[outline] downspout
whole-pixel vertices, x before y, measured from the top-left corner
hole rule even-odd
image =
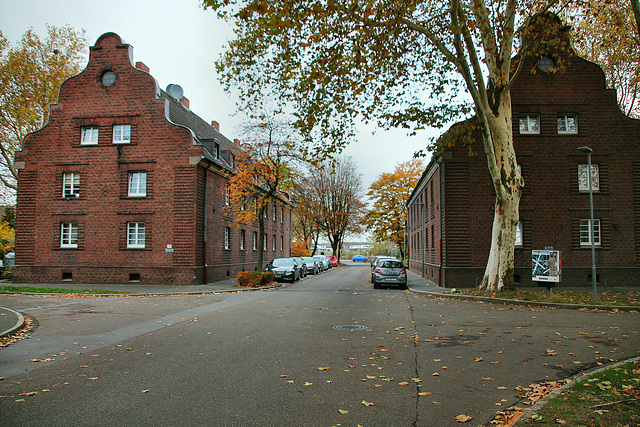
[[[205,168],[204,177],[204,185],[203,212],[203,240],[202,238],[203,246],[202,250],[203,256],[203,261],[202,259],[203,269],[203,280],[204,284],[208,283],[207,253],[207,222],[208,214],[207,216],[208,189],[207,185],[208,175],[208,168]]]
[[[443,221],[443,184],[442,163],[443,159],[441,155],[437,160],[438,165],[439,179],[439,255],[438,278],[438,285],[442,288],[442,274],[443,252],[442,237],[443,231],[442,227]]]

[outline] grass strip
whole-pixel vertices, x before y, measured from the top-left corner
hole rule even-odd
[[[0,286],[0,292],[32,293],[42,293],[65,294],[123,294],[124,292],[106,290],[86,289],[76,289],[54,288],[26,287],[28,286]]]
[[[463,289],[456,289],[456,293],[460,294],[518,300],[537,302],[547,302],[571,304],[599,305],[616,306],[636,306],[640,307],[640,292],[626,291],[613,291],[599,292],[597,301],[593,302],[593,293],[590,291],[569,291],[563,290],[553,291],[549,300],[546,290],[538,291],[527,291],[523,290],[511,291],[493,292],[481,291],[474,288],[465,288]]]
[[[575,383],[547,402],[545,406],[526,419],[519,422],[518,426],[541,426],[552,425],[581,426],[635,426],[640,425],[640,361],[634,361],[593,374]]]

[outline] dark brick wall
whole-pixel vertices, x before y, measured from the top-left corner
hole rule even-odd
[[[562,251],[563,286],[590,286],[591,264],[591,248],[579,245],[579,220],[589,218],[589,193],[578,191],[578,164],[587,164],[587,156],[576,149],[585,145],[593,149],[592,163],[599,165],[600,190],[594,193],[594,217],[600,219],[602,242],[596,249],[596,264],[599,284],[611,286],[640,286],[640,129],[640,121],[625,116],[617,106],[615,92],[606,88],[604,74],[599,67],[568,52],[555,52],[556,60],[563,60],[565,68],[549,74],[536,70],[536,58],[528,57],[521,73],[511,91],[514,143],[525,184],[520,205],[520,217],[523,229],[523,244],[515,249],[516,276],[521,286],[537,286],[531,280],[531,251],[549,246]],[[482,278],[489,251],[495,199],[480,136],[476,131],[471,157],[467,147],[460,144],[447,149],[442,161],[443,175],[443,261],[442,284],[448,287],[472,287]],[[519,133],[519,118],[527,114],[538,114],[540,118],[540,133],[529,135]],[[577,114],[578,134],[559,134],[557,128],[558,115]],[[412,255],[411,268],[420,272],[419,260]],[[410,216],[410,234],[420,230],[420,224],[413,223]]]

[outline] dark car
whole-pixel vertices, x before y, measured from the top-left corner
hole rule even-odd
[[[300,277],[302,278],[307,277],[308,273],[308,266],[303,258],[304,257],[293,257],[294,259],[297,263],[300,269]]]
[[[295,282],[301,278],[301,272],[300,267],[296,261],[292,258],[275,258],[266,266],[265,271],[270,271],[274,273],[276,280],[290,280],[291,282]]]
[[[329,269],[330,267],[330,263],[327,257],[323,255],[314,255],[313,258],[317,260],[320,266],[321,270],[321,271],[325,271]]]
[[[391,285],[397,285],[404,289],[407,287],[407,273],[402,261],[393,259],[386,259],[377,263],[377,264],[373,272],[373,280],[374,288],[377,289],[384,285],[388,287]]]
[[[314,275],[318,274],[321,270],[319,263],[315,258],[311,257],[302,257],[305,262],[307,266],[308,273]]]

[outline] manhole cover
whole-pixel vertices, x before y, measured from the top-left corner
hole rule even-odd
[[[367,326],[361,325],[338,325],[333,327],[335,328],[333,329],[340,330],[352,331],[359,330],[367,330],[368,328]]]

